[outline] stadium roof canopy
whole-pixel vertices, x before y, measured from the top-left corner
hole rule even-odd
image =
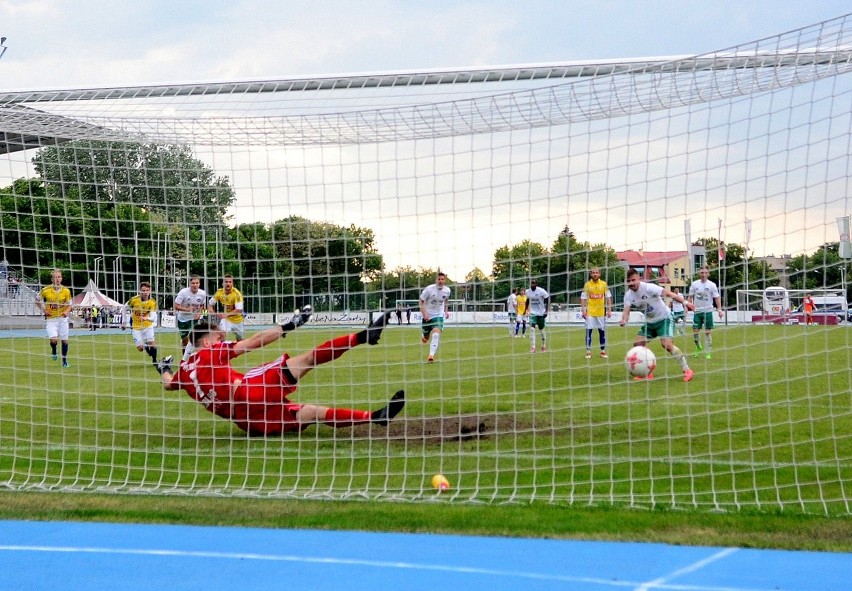
[[[26,105],[0,105],[0,154],[4,154],[59,144],[69,141],[74,137],[95,132],[103,132],[103,128],[74,119],[42,111],[25,106]],[[75,133],[67,133],[68,137],[59,136],[56,132],[61,130]]]

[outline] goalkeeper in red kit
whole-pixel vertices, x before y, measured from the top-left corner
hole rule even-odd
[[[311,404],[292,403],[287,397],[297,389],[298,380],[317,366],[332,361],[353,347],[363,344],[376,345],[392,312],[385,312],[360,332],[341,336],[321,344],[311,351],[292,357],[285,353],[275,361],[250,370],[244,374],[232,369],[231,360],[245,353],[266,346],[307,322],[313,310],[306,305],[284,324],[258,332],[243,340],[234,342],[224,341],[225,334],[214,324],[200,322],[192,330],[191,339],[197,349],[190,358],[182,362],[176,373],[172,372],[170,356],[160,360],[158,367],[165,390],[183,390],[213,413],[232,422],[251,436],[277,436],[285,433],[301,431],[311,424],[320,423],[340,428],[363,423],[373,423],[385,426],[401,411],[405,403],[403,390],[398,391],[385,407],[374,411],[329,407]]]

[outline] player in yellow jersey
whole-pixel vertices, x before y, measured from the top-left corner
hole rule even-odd
[[[523,337],[526,338],[526,332],[529,315],[528,304],[528,300],[525,288],[519,288],[516,299],[517,303],[517,312],[515,330],[515,338]],[[519,335],[519,329],[522,334]]]
[[[157,306],[156,302],[151,296],[151,285],[147,282],[141,282],[139,288],[139,293],[131,298],[125,305],[125,309],[129,314],[122,324],[122,330],[126,330],[128,323],[131,327],[133,340],[138,351],[143,351],[150,356],[153,364],[157,368],[157,348],[155,340],[154,328],[156,320]]]
[[[232,275],[228,274],[223,277],[223,287],[218,289],[208,302],[210,318],[215,318],[215,309],[217,301],[223,310],[218,315],[219,329],[225,333],[233,332],[239,342],[244,336],[243,294],[234,286],[234,280]]]
[[[606,282],[601,279],[601,273],[599,268],[595,267],[590,270],[590,278],[585,284],[581,296],[581,306],[582,316],[585,321],[586,334],[585,339],[586,348],[585,359],[591,359],[592,334],[594,329],[598,329],[601,358],[609,358],[606,349],[606,319],[612,316],[612,296]]]
[[[71,311],[71,304],[72,296],[70,290],[62,284],[63,276],[61,270],[55,269],[52,272],[52,284],[44,288],[36,295],[35,303],[46,319],[46,330],[50,343],[53,360],[57,360],[57,344],[61,341],[62,368],[69,367],[67,357],[69,346],[68,340],[69,336],[69,315]]]

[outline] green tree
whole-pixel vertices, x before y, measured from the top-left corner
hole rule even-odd
[[[393,306],[397,300],[417,301],[423,288],[434,281],[435,275],[430,273],[428,281],[422,272],[409,266],[395,268],[390,271],[381,274],[376,283],[370,287],[375,291],[382,291],[388,295],[388,303]]]
[[[370,294],[369,302],[376,302],[376,306],[383,308],[390,308],[395,306],[397,300],[402,299],[417,302],[422,291],[426,286],[435,283],[438,271],[437,269],[420,267],[416,269],[408,266],[404,267],[398,267],[390,271],[375,275],[369,286]],[[446,285],[451,289],[453,299],[463,299],[463,293],[458,293],[457,283],[448,275]]]
[[[82,207],[91,208],[96,215],[98,207],[113,203],[132,203],[148,211],[161,213],[166,221],[188,225],[219,224],[227,221],[227,210],[235,201],[235,194],[226,176],[217,176],[206,164],[195,158],[188,146],[81,140],[39,150],[33,159],[35,170],[44,184],[48,195],[79,201]]]
[[[0,230],[5,257],[12,266],[21,268],[25,275],[44,283],[49,281],[50,269],[57,267],[65,271],[65,281],[72,286],[84,286],[93,275],[97,258],[105,271],[107,261],[116,266],[119,276],[114,278],[116,284],[121,287],[124,279],[135,280],[136,272],[148,274],[155,270],[151,265],[151,234],[165,231],[165,226],[158,223],[144,209],[128,204],[100,204],[84,207],[80,202],[48,194],[42,181],[34,179],[19,179],[7,188],[0,189]]]
[[[780,279],[777,272],[773,271],[765,261],[752,259],[746,260],[746,254],[745,247],[736,243],[725,243],[725,258],[722,262],[718,260],[719,240],[711,237],[706,237],[695,241],[704,246],[708,254],[707,265],[711,273],[711,279],[716,282],[721,292],[723,305],[729,309],[736,306],[736,291],[745,289],[752,290],[762,290],[767,287],[780,285]]]
[[[493,284],[489,277],[479,268],[473,268],[465,277],[465,285],[463,294],[456,294],[456,298],[474,302],[487,302],[495,299],[493,292]]]
[[[19,180],[5,193],[2,208],[3,226],[11,232],[3,241],[4,245],[21,244],[17,257],[22,267],[34,266],[39,274],[45,274],[54,266],[72,270],[68,279],[71,285],[84,285],[100,262],[102,269],[118,272],[113,276],[115,290],[162,272],[175,289],[179,273],[185,269],[206,277],[217,275],[218,262],[229,256],[221,238],[228,235],[227,212],[235,197],[226,177],[218,177],[185,146],[78,140],[38,151],[32,161],[39,179]],[[160,242],[160,235],[168,238],[170,260],[161,266],[161,253],[154,253]],[[31,213],[33,220],[19,219],[16,226],[8,217],[18,211]],[[120,298],[127,294],[115,293]]]
[[[527,285],[531,277],[544,277],[549,270],[549,253],[545,247],[539,243],[525,240],[516,245],[499,247],[495,252],[492,268],[492,275],[494,283],[494,296],[496,300],[506,299],[512,288]]]
[[[787,269],[790,287],[794,289],[839,289],[846,287],[850,270],[850,261],[841,259],[839,255],[839,242],[822,244],[812,255],[805,254],[794,257],[787,263]],[[847,286],[846,298],[850,300],[850,294]]]
[[[536,277],[541,285],[549,291],[554,303],[566,303],[577,300],[588,275],[588,269],[596,266],[601,268],[604,279],[611,285],[624,284],[624,270],[617,258],[615,250],[606,244],[592,244],[578,241],[569,228],[565,227],[556,238],[551,248],[547,249],[540,244],[526,240],[515,246],[502,246],[495,251],[493,268],[494,298],[498,300],[505,299],[513,287],[525,286],[530,278]]]
[[[297,305],[306,304],[309,297],[313,304],[321,309],[335,310],[368,308],[370,290],[368,284],[375,285],[383,265],[383,257],[375,250],[375,236],[371,229],[353,226],[343,227],[323,222],[315,222],[295,215],[275,222],[271,228],[270,239],[274,247],[274,258],[288,262],[285,270],[290,272],[290,278]],[[386,295],[379,291],[373,299],[381,300],[383,308],[386,304]],[[274,278],[266,277],[267,283]]]
[[[625,270],[618,260],[616,251],[611,247],[603,243],[591,244],[587,241],[580,242],[566,226],[557,237],[551,249],[551,260],[550,267],[553,273],[550,279],[550,291],[554,302],[578,304],[583,287],[588,278],[588,270],[595,267],[601,268],[602,278],[613,288],[624,284]]]

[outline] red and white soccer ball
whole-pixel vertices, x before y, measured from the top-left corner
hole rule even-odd
[[[630,376],[644,378],[651,374],[656,367],[656,356],[651,350],[644,346],[635,346],[628,351],[625,359],[625,363]]]

